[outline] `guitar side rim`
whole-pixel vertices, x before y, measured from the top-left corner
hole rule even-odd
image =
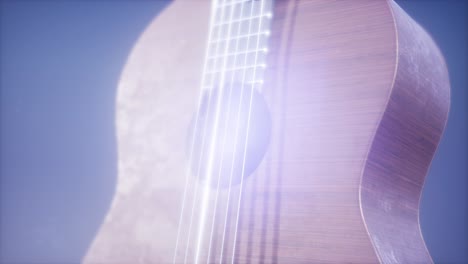
[[[411,18],[392,0],[387,0],[388,5],[393,17],[397,42],[397,61],[392,89],[378,127],[374,136],[373,143],[369,150],[366,165],[363,169],[360,188],[360,205],[363,218],[375,251],[381,263],[404,262],[424,263],[433,262],[422,233],[420,221],[420,205],[425,182],[432,162],[436,154],[447,124],[450,107],[450,83],[445,59],[432,38],[420,25]],[[417,240],[422,251],[419,255],[411,255],[410,249],[393,244],[397,248],[400,252],[395,254],[388,244],[386,249],[380,248],[383,244],[378,239],[373,237],[373,232],[369,232],[369,220],[375,227],[376,221],[370,217],[366,217],[366,209],[363,209],[363,203],[367,202],[362,200],[363,190],[363,184],[369,186],[371,179],[367,171],[370,166],[370,153],[375,151],[379,142],[383,140],[381,136],[384,122],[389,122],[389,112],[395,111],[395,107],[391,107],[390,103],[395,100],[402,89],[413,91],[408,97],[416,95],[416,89],[424,89],[429,98],[425,98],[435,107],[431,108],[424,104],[412,110],[425,110],[425,114],[431,110],[437,115],[442,115],[436,120],[429,124],[437,127],[435,131],[423,133],[420,136],[427,136],[431,135],[436,138],[433,143],[433,147],[429,152],[429,159],[422,164],[421,183],[417,193],[415,220],[418,236]],[[416,52],[413,59],[412,54],[408,55],[407,50],[417,46],[425,52],[424,56]],[[420,84],[420,80],[427,72],[433,73],[430,75],[431,83]],[[401,65],[400,61],[403,57],[403,62],[417,60],[413,65],[421,65],[422,71],[417,66],[415,71],[408,63]],[[411,154],[414,150],[403,154],[416,163],[417,161]],[[406,71],[414,71],[414,73],[406,84],[403,79],[408,78]],[[390,146],[388,152],[398,150],[401,146]],[[390,172],[384,173],[380,177],[400,178],[391,176]],[[402,224],[404,220],[402,215],[394,225]],[[421,122],[420,127],[422,132],[425,125]],[[414,143],[413,148],[423,145]],[[424,45],[420,45],[422,40],[417,38],[424,39]],[[421,120],[426,116],[420,113]],[[383,254],[385,250],[392,254]],[[438,70],[430,72],[434,67]],[[369,204],[367,210],[372,211]],[[416,105],[418,100],[412,100]],[[403,138],[400,144],[405,143]],[[410,239],[409,233],[406,238]],[[431,50],[428,53],[425,49]],[[396,199],[395,203],[400,202]]]

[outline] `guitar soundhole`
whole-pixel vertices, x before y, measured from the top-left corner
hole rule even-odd
[[[271,120],[266,102],[260,93],[249,85],[242,86],[238,84],[232,87],[225,87],[222,96],[219,88],[211,90],[211,96],[209,89],[204,92],[198,115],[198,119],[196,123],[196,114],[192,120],[188,135],[187,154],[192,147],[191,140],[194,139],[191,167],[192,173],[198,180],[215,188],[223,188],[236,185],[251,175],[259,165],[265,155],[270,138]],[[216,122],[217,102],[220,101],[218,117]],[[195,131],[195,122],[198,126]]]

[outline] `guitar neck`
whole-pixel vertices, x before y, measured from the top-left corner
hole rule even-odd
[[[273,0],[260,1],[238,0],[229,1],[213,0],[211,11],[211,18],[209,29],[204,70],[202,74],[203,78],[202,87],[208,89],[218,88],[227,84],[234,83],[241,83],[244,85],[253,85],[260,90],[262,86],[264,76],[264,72],[267,66],[268,40],[270,35],[272,16]]]

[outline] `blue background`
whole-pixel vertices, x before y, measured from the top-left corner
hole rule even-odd
[[[116,88],[121,71],[132,46],[149,22],[167,5],[168,1],[0,1],[0,119],[1,123],[0,138],[0,263],[77,263],[83,257],[107,210],[115,187],[116,173],[116,146],[114,120]],[[428,247],[436,263],[468,263],[467,228],[467,68],[467,2],[462,0],[434,1],[408,1],[396,1],[430,32],[446,56],[452,85],[452,105],[447,129],[428,176],[421,206],[421,218],[422,230]]]

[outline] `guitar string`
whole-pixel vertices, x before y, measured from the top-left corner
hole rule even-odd
[[[232,23],[242,22],[254,19],[261,19],[263,16],[263,14],[258,15],[246,17],[242,17],[238,19],[231,21],[223,22],[213,25],[216,27],[217,27]]]
[[[231,74],[231,78],[229,86],[229,96],[226,116],[224,124],[224,133],[222,145],[220,163],[219,161],[218,180],[216,190],[215,200],[213,208],[213,217],[211,222],[211,226],[210,237],[208,248],[207,263],[209,263],[211,252],[213,237],[214,228],[216,221],[216,214],[218,202],[220,184],[224,158],[226,141],[227,135],[228,126],[231,113],[232,93],[234,80],[236,75],[234,71]],[[235,39],[236,42],[234,50],[236,51],[226,54],[227,57],[229,54],[233,54],[234,58],[233,63],[235,66],[237,63],[238,55],[242,54],[239,49],[240,38]],[[236,36],[241,35],[242,23],[238,23]],[[244,2],[242,2],[240,8],[240,16],[242,16],[244,9]]]
[[[193,154],[196,132],[198,128],[199,112],[197,112],[193,134],[192,142],[190,151],[189,160],[189,166],[186,174],[186,178],[184,190],[182,209],[180,215],[178,227],[176,244],[173,261],[175,263],[177,255],[177,251],[179,243],[181,229],[181,225],[183,217],[185,210],[185,204],[187,197],[188,182],[190,172],[190,168],[192,164],[193,160]],[[185,257],[184,262],[186,262],[187,255],[187,251],[190,239],[191,227],[194,209],[194,205],[196,201],[197,192],[195,189],[195,197],[194,202],[192,207],[192,211],[189,232]],[[199,160],[199,164],[201,162],[201,158],[203,155],[204,144],[206,131],[206,121],[205,123],[203,132],[202,143],[202,153]],[[210,28],[208,43],[212,43],[213,27]],[[236,44],[236,51],[238,50],[237,45],[240,38],[245,36],[236,36],[237,41]],[[202,83],[204,84],[206,80],[206,74],[202,74]],[[208,106],[210,106],[211,96],[211,91],[210,89],[208,100]],[[208,60],[206,60],[202,71],[206,71]],[[260,32],[255,35],[260,35],[262,34],[267,35],[270,33],[268,32]],[[211,23],[213,23],[213,18],[216,13],[212,12]],[[201,105],[202,97],[201,95],[198,105],[199,106]],[[210,48],[208,44],[206,51],[207,55]],[[216,45],[216,53],[218,53],[219,45]],[[197,179],[199,176],[199,169],[197,172]],[[266,53],[268,51],[264,49],[262,51]],[[211,79],[213,83],[214,74]],[[215,5],[217,1],[213,1],[214,5]],[[218,64],[215,60],[214,65]],[[242,6],[245,2],[249,1],[243,1]],[[216,8],[212,7],[212,11]],[[233,55],[232,53],[227,55]],[[242,70],[245,72],[245,68]],[[249,39],[248,43],[251,41]],[[224,13],[224,10],[221,12]],[[234,60],[237,61],[237,58]],[[232,74],[235,75],[235,72]],[[238,54],[234,55],[237,56]],[[203,84],[202,89],[203,91]],[[225,48],[228,49],[228,47]],[[200,107],[197,108],[200,109]]]
[[[254,86],[252,85],[250,94],[250,98],[248,114],[245,143],[244,150],[243,160],[241,172],[241,178],[239,190],[239,195],[237,212],[235,228],[234,235],[232,255],[232,264],[234,263],[235,257],[236,242],[237,238],[239,218],[240,212],[240,208],[242,197],[244,174],[246,159],[247,147],[249,136],[250,123],[252,106],[253,98]],[[260,0],[261,2],[260,13],[263,13],[265,2],[265,0]],[[258,38],[256,48],[258,51],[260,44],[260,38]],[[258,31],[262,30],[262,19],[259,22],[259,27]],[[255,58],[255,64],[257,64],[258,57],[258,53],[256,53]],[[253,76],[257,75],[256,74],[256,68],[254,68]]]
[[[198,234],[198,239],[196,247],[195,257],[194,262],[197,263],[199,258],[201,245],[203,241],[204,229],[205,228],[206,214],[210,197],[210,187],[211,179],[213,172],[213,166],[217,140],[218,136],[218,127],[220,116],[221,105],[223,100],[224,90],[223,85],[225,82],[226,75],[226,71],[224,71],[227,67],[227,57],[224,57],[223,62],[222,71],[218,82],[219,94],[216,99],[216,107],[213,127],[213,133],[209,147],[207,164],[206,171],[206,181],[203,192],[202,197],[200,215],[199,219]],[[229,17],[229,21],[226,23],[224,23],[228,25],[227,32],[227,36],[231,35],[232,26],[234,22],[233,15],[234,17],[234,8],[231,8]],[[225,54],[229,52],[230,42],[225,44],[224,51]]]
[[[227,198],[226,207],[226,213],[224,219],[223,231],[220,254],[220,264],[223,259],[224,249],[226,234],[228,215],[230,205],[231,187],[233,173],[235,161],[235,154],[234,156],[231,165],[229,177],[229,181]],[[239,134],[240,121],[240,117],[244,87],[244,83],[246,78],[246,74],[247,68],[245,67],[243,68],[240,94],[239,107],[237,112],[236,125],[236,129],[234,139],[234,146],[233,153],[236,153]],[[248,33],[246,34],[250,36],[252,32],[252,20],[249,20]],[[253,16],[254,10],[254,4],[252,3],[250,10],[250,16]],[[246,46],[249,47],[250,42],[250,38],[248,36]],[[247,55],[244,58],[244,67],[247,63]]]
[[[195,209],[195,205],[197,200],[198,194],[198,184],[195,184],[194,189],[194,199],[193,197],[191,212],[186,245],[184,257],[184,263],[187,263],[188,252],[190,241],[192,229],[193,219]],[[200,171],[202,160],[204,154],[206,134],[207,128],[207,120],[205,120],[203,125],[201,143],[196,176],[195,179],[198,179],[200,176]],[[201,104],[203,100],[203,95],[205,84],[207,74],[206,73],[208,66],[208,61],[209,60],[205,59],[205,66],[202,75],[202,82],[200,94],[199,105],[197,111],[197,120],[201,109]],[[212,12],[210,19],[210,26],[209,37],[207,46],[206,51],[206,56],[209,56],[209,52],[211,51],[209,43],[213,35],[214,28],[212,25],[216,17],[216,12]],[[210,81],[211,85],[208,89],[208,105],[206,111],[210,112],[212,96],[212,87],[214,83],[215,76],[211,75]],[[196,137],[197,126],[195,126],[193,134],[192,144],[192,148],[194,148]],[[212,4],[211,10],[216,10],[217,8],[218,1],[214,0]],[[220,45],[216,43],[215,54],[219,52]],[[216,67],[218,62],[216,59],[213,63],[213,66]],[[220,12],[223,13],[225,9],[223,7]],[[190,163],[189,174],[192,165]],[[188,184],[188,181],[185,183]]]
[[[193,132],[191,139],[191,143],[188,161],[188,165],[186,169],[185,176],[185,181],[182,201],[181,212],[179,217],[175,248],[174,250],[173,263],[175,264],[177,257],[177,252],[179,244],[181,229],[186,203],[188,186],[189,184],[189,178],[191,173],[191,169],[193,160],[193,154],[199,121],[200,110],[203,97],[203,88],[206,81],[206,74],[203,74],[207,71],[208,65],[208,60],[205,60],[202,72],[201,84],[200,85],[201,89],[198,97],[197,107],[197,111],[195,117]],[[208,38],[208,43],[212,41],[213,33],[213,29],[214,28],[210,27]],[[210,25],[214,23],[214,12],[210,15]],[[208,54],[209,50],[209,45],[206,46],[205,53]],[[212,1],[212,9],[214,10],[216,1]],[[211,97],[211,95],[208,96]]]

